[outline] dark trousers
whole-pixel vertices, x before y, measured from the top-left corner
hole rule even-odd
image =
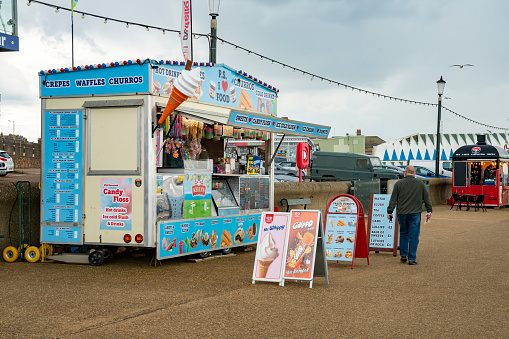
[[[417,213],[415,214],[408,214],[398,215],[399,226],[400,232],[400,256],[408,256],[409,261],[416,261],[416,254],[419,241],[421,218],[421,213]]]

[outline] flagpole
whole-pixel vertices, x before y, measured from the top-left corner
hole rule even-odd
[[[71,28],[72,44],[72,67],[74,67],[74,42],[73,25],[73,14],[71,17]]]
[[[72,66],[74,69],[74,42],[73,25],[73,18],[74,2],[75,1],[71,0],[71,31],[72,49]]]

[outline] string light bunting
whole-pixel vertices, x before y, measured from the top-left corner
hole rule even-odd
[[[258,57],[263,61],[264,59],[269,61],[273,64],[279,64],[284,68],[287,66],[295,71],[302,72],[303,75],[309,75],[312,81],[314,77],[320,78],[322,81],[327,80],[331,85],[335,84],[339,87],[343,86],[346,89],[350,89],[359,93],[370,94],[379,98],[394,100],[397,102],[427,106],[438,107],[438,103],[430,103],[419,101],[405,99],[386,95],[372,91],[362,89],[314,74],[283,63],[279,61],[260,54],[238,45],[232,43],[217,36],[217,40],[221,41],[222,45],[226,44],[234,47],[235,50],[239,49],[245,51],[248,55],[252,54]],[[85,15],[104,20],[105,25],[109,21],[121,23],[125,23],[127,29],[131,25],[145,27],[148,32],[151,28],[155,30],[160,30],[165,35],[166,31],[180,34],[179,30],[165,28],[143,24],[125,21],[109,17],[99,15],[92,13],[82,12],[81,18],[85,20]],[[509,128],[499,127],[482,123],[464,116],[442,105],[442,108],[449,113],[481,126],[504,131],[509,130]],[[37,0],[28,0],[27,6],[31,6],[32,2],[52,8],[54,8],[57,14],[60,10],[71,12],[70,8],[63,7]],[[206,37],[211,38],[210,34],[197,33],[193,32],[193,38]],[[110,63],[114,65],[102,64],[96,64],[95,68],[115,66],[118,63]],[[60,71],[82,70],[81,66],[62,69]],[[43,74],[58,72],[55,68],[54,70],[43,71],[39,72]],[[93,69],[95,65],[86,65],[84,69]],[[273,86],[267,86],[278,92]],[[129,64],[133,63],[130,59]]]

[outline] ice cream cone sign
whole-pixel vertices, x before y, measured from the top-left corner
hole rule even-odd
[[[192,97],[196,90],[199,86],[200,80],[200,68],[198,67],[191,70],[192,62],[191,60],[187,60],[185,68],[177,78],[175,82],[169,99],[160,119],[158,120],[158,124],[162,124],[165,120],[179,105],[190,97]]]

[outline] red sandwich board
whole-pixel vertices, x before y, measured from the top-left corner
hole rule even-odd
[[[358,199],[351,195],[345,194],[341,194],[329,201],[326,210],[324,228],[324,234],[326,254],[327,260],[346,261],[352,261],[352,270],[355,258],[366,258],[369,266],[369,255],[363,206]]]

